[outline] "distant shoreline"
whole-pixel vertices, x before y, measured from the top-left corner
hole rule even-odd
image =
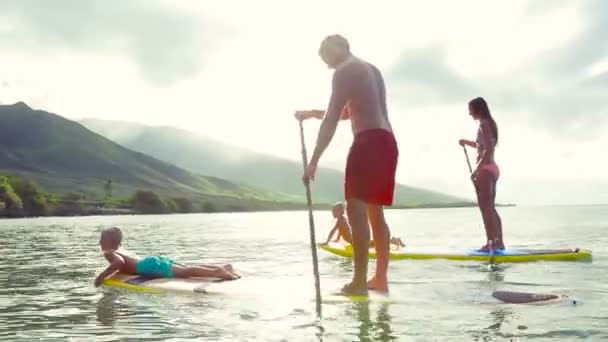
[[[118,197],[112,196],[108,193],[106,197],[75,192],[61,193],[49,193],[40,188],[34,183],[20,176],[0,174],[0,218],[70,217],[86,216],[145,215],[203,213],[277,212],[282,211],[299,211],[308,209],[307,204],[299,198],[290,200],[260,198],[259,196],[234,196],[215,194],[186,194],[190,196],[180,197],[176,195],[160,194],[147,190],[136,190],[132,196]],[[402,209],[436,209],[477,207],[477,203],[467,200],[443,203],[418,203],[414,202],[397,204],[386,208],[389,210]],[[331,210],[332,204],[324,201],[313,205],[314,210]],[[512,203],[498,206],[514,206]]]
[[[284,204],[284,206],[270,208],[246,208],[232,209],[226,208],[213,211],[174,212],[153,212],[143,213],[132,209],[118,208],[98,208],[84,209],[80,212],[61,215],[28,216],[6,217],[0,217],[0,219],[16,219],[49,217],[80,217],[103,216],[136,216],[159,215],[188,214],[239,213],[274,212],[299,211],[304,211],[308,209],[305,204],[296,203]],[[410,205],[397,205],[384,208],[388,210],[433,209],[447,209],[468,208],[477,207],[477,203],[468,203],[434,204]],[[317,204],[313,206],[313,210],[317,211],[322,210],[331,210],[331,204]],[[517,206],[514,204],[500,204],[496,207],[512,207]]]
[[[398,205],[390,207],[384,208],[388,210],[397,209],[439,209],[460,208],[464,208],[477,207],[479,204],[472,202],[468,203],[448,204],[429,205],[425,205],[407,206]],[[516,204],[496,204],[496,207],[516,207]]]

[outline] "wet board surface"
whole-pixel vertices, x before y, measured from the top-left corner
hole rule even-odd
[[[495,263],[508,262],[552,261],[589,261],[592,257],[591,251],[577,248],[569,249],[509,249],[495,252],[493,259]],[[391,260],[410,259],[426,260],[427,259],[444,259],[462,261],[489,261],[491,257],[489,253],[470,250],[457,251],[418,249],[407,247],[399,247],[392,245],[389,256]],[[350,244],[331,242],[327,244],[317,244],[320,248],[333,254],[345,257],[353,257],[353,250]],[[369,255],[370,259],[375,259],[376,255],[374,248],[370,248]]]
[[[399,302],[388,294],[370,290],[367,296],[348,296],[344,295],[337,291],[324,294],[322,294],[321,302],[325,304],[355,303],[367,303],[365,302],[374,303],[395,303]]]

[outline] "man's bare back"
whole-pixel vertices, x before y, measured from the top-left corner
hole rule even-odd
[[[393,132],[389,121],[386,102],[386,92],[383,78],[380,72],[375,66],[356,57],[352,56],[336,69],[334,76],[334,90],[340,93],[331,98],[329,111],[332,111],[332,106],[340,106],[341,99],[345,99],[347,104],[347,115],[342,117],[342,119],[350,119],[353,133],[355,135],[360,132],[372,129],[382,129]]]

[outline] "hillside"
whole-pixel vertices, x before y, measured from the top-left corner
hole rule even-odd
[[[194,172],[223,178],[241,183],[253,185],[277,193],[302,199],[304,194],[300,179],[302,171],[300,163],[250,151],[223,143],[195,133],[171,127],[154,127],[133,123],[92,119],[79,121],[90,129],[124,146],[172,163]],[[403,185],[398,185],[396,192],[396,205],[443,205],[466,202],[462,199],[427,190]],[[314,201],[330,203],[343,198],[343,173],[336,170],[320,168],[313,186]]]
[[[0,105],[0,173],[20,175],[42,186],[45,191],[56,193],[80,192],[92,197],[100,197],[104,192],[107,181],[111,180],[112,195],[118,197],[129,197],[138,189],[155,192],[164,196],[183,197],[199,201],[227,201],[239,206],[242,200],[255,201],[265,201],[284,200],[285,197],[228,181],[220,178],[197,175],[176,166],[135,151],[130,150],[108,139],[89,130],[78,123],[45,111],[33,110],[23,103],[12,105]]]

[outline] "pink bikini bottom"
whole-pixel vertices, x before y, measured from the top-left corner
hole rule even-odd
[[[489,164],[484,164],[480,166],[480,169],[485,170],[489,172],[493,175],[497,181],[500,175],[500,171],[496,163],[491,163]]]

